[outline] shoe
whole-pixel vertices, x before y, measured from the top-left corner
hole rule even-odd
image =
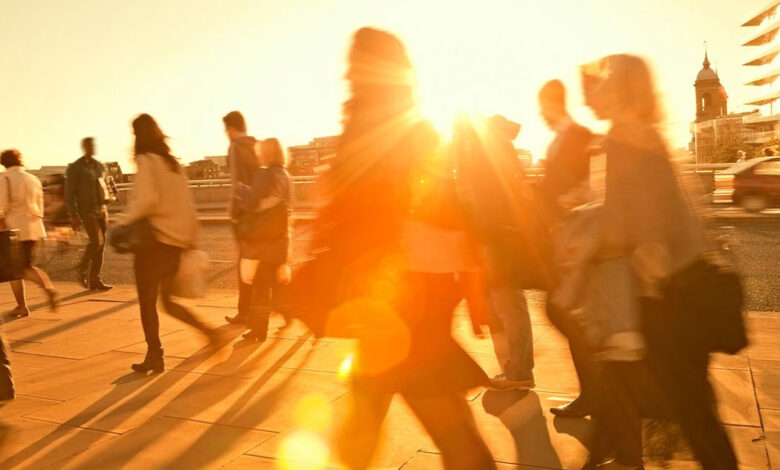
[[[245,324],[247,320],[247,319],[246,315],[240,314],[240,313],[232,317],[226,315],[225,317],[224,317],[227,323],[232,324]]]
[[[251,341],[260,342],[264,342],[267,338],[267,334],[261,334],[253,330],[249,330],[249,331],[243,334],[242,337],[247,340]]]
[[[588,408],[585,401],[580,396],[568,404],[557,407],[551,408],[550,412],[555,416],[563,418],[570,418],[581,419],[592,414]]]
[[[644,466],[642,464],[638,465],[626,465],[619,463],[615,460],[612,460],[608,462],[602,464],[595,467],[599,470],[644,470]]]
[[[19,318],[27,317],[31,314],[29,309],[30,308],[17,306],[11,311],[9,315],[12,317]]]
[[[505,373],[501,373],[491,379],[487,387],[488,390],[497,391],[510,391],[514,390],[523,391],[529,390],[535,388],[535,382],[533,378],[529,379],[517,380],[507,377]]]
[[[77,268],[78,278],[79,281],[84,288],[89,289],[90,289],[90,283],[88,270],[79,268]]]
[[[162,373],[164,370],[164,363],[163,352],[161,349],[159,352],[151,353],[148,351],[143,362],[134,364],[131,365],[132,370],[136,372],[146,372],[150,370],[154,373]]]
[[[58,307],[60,303],[58,291],[52,288],[48,288],[50,289],[45,289],[48,298],[50,309],[53,311],[57,311]]]
[[[104,284],[101,279],[97,278],[97,279],[92,280],[90,284],[90,289],[92,290],[103,291],[107,291],[113,288],[113,286]]]

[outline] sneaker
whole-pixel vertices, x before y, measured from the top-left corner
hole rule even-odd
[[[534,378],[519,380],[508,378],[505,373],[501,373],[492,378],[488,386],[487,385],[488,390],[497,391],[510,391],[514,390],[523,391],[530,390],[535,388],[535,383]]]

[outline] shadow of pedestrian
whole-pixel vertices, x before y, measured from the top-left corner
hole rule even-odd
[[[546,419],[544,415],[538,395],[532,391],[495,392],[489,391],[483,395],[482,403],[486,412],[499,418],[511,433],[514,440],[517,456],[517,461],[527,465],[551,468],[561,468],[561,461],[551,441]]]

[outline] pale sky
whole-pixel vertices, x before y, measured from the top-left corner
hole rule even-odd
[[[524,125],[516,146],[530,149],[539,159],[551,137],[538,116],[535,93],[546,80],[560,77],[569,87],[569,103],[575,119],[602,131],[582,102],[576,66],[610,53],[631,52],[651,59],[667,115],[666,131],[673,147],[686,146],[695,104],[692,84],[703,60],[703,41],[708,40],[711,59],[730,97],[730,111],[748,110],[739,104],[763,91],[741,85],[756,72],[740,65],[759,50],[739,47],[751,30],[738,25],[768,0],[504,0],[453,1],[399,0],[0,0],[0,148],[18,147],[25,155],[28,167],[65,164],[80,156],[79,141],[83,136],[95,136],[100,160],[117,161],[130,171],[131,119],[143,111],[153,115],[170,138],[174,153],[186,162],[225,153],[227,144],[220,117],[234,108],[245,113],[251,133],[259,137],[277,136],[285,146],[304,144],[314,137],[340,132],[340,109],[346,90],[342,77],[350,34],[360,26],[373,25],[395,33],[406,43],[418,71],[422,110],[443,128],[452,113],[460,108],[504,115]]]

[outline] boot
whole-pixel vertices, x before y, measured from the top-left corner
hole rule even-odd
[[[161,349],[155,352],[148,351],[143,362],[134,364],[130,367],[136,372],[146,372],[150,370],[154,373],[162,373],[164,370],[163,350]]]

